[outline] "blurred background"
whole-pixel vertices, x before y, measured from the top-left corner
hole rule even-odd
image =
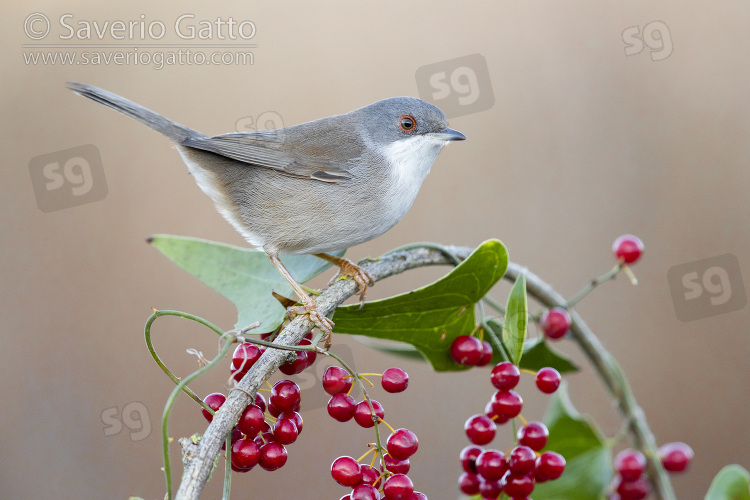
[[[1,292],[0,411],[0,498],[164,498],[159,421],[172,384],[152,361],[143,342],[143,326],[151,307],[191,311],[229,330],[237,319],[233,305],[143,243],[153,233],[170,233],[245,245],[197,187],[168,140],[134,121],[65,90],[64,81],[78,81],[104,87],[207,134],[289,125],[344,112],[390,96],[411,95],[436,102],[469,139],[443,150],[409,214],[384,237],[349,250],[348,257],[359,260],[417,240],[473,246],[491,237],[503,240],[513,261],[527,266],[567,296],[613,265],[610,243],[621,233],[637,234],[647,250],[634,270],[640,282],[635,288],[623,277],[602,287],[576,307],[624,368],[659,443],[686,441],[696,452],[690,471],[672,477],[678,498],[702,498],[713,476],[727,463],[750,466],[750,428],[742,423],[750,408],[746,382],[750,376],[750,319],[745,292],[750,274],[750,193],[749,6],[741,1],[688,5],[678,2],[410,2],[238,3],[221,6],[194,1],[99,4],[43,1],[3,5],[2,22],[3,195],[0,199]],[[398,363],[412,376],[407,395],[379,395],[391,424],[413,428],[421,440],[410,477],[431,499],[458,498],[459,452],[467,443],[462,422],[482,409],[492,391],[486,370],[434,375],[425,364],[391,359],[341,335],[335,348],[351,356],[359,370],[376,372]],[[315,372],[299,378],[311,403],[304,402],[305,434],[290,448],[288,465],[273,474],[258,469],[232,480],[236,498],[338,498],[347,492],[330,479],[328,465],[339,454],[359,455],[372,433],[328,418]],[[176,318],[156,322],[156,346],[174,372],[186,375],[198,366],[188,347],[215,354],[215,336]],[[559,343],[584,369],[568,378],[572,401],[581,411],[593,415],[609,437],[622,423],[600,382],[572,343]],[[444,268],[415,271],[379,283],[368,292],[371,300],[421,287],[448,271]],[[178,437],[202,432],[206,421],[186,396],[175,406],[169,434]],[[541,420],[547,400],[524,379],[525,417]],[[200,395],[224,389],[229,369],[220,368],[192,385]],[[203,497],[220,498],[220,479],[213,479]],[[177,482],[182,471],[176,443],[172,455]],[[504,429],[495,443],[511,443],[511,430]],[[189,50],[191,56],[169,63],[170,54]],[[200,64],[218,50],[220,64]],[[495,296],[504,302],[507,286],[502,285]],[[226,20],[235,19],[233,40]]]

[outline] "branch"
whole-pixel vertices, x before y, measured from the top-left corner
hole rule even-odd
[[[257,389],[284,363],[293,360],[296,355],[292,352],[269,348],[230,394],[209,425],[202,439],[195,445],[189,440],[183,440],[183,459],[185,466],[181,484],[177,494],[177,500],[198,499],[210,475],[224,439],[234,426],[247,405],[254,400]],[[675,500],[674,492],[659,459],[655,439],[646,422],[644,413],[637,403],[619,365],[577,313],[571,309],[571,336],[591,362],[616,401],[621,412],[629,422],[636,446],[644,451],[648,461],[649,476],[659,499]],[[454,265],[456,257],[463,261],[473,250],[466,247],[430,247],[424,246],[388,254],[377,260],[366,260],[359,263],[376,281],[415,268],[431,265]],[[505,278],[514,281],[521,272],[526,275],[528,294],[546,307],[566,307],[567,301],[539,277],[517,264],[509,263]],[[317,307],[325,316],[357,292],[357,285],[352,279],[336,281],[316,299]],[[298,316],[283,329],[276,342],[285,345],[297,345],[315,325],[305,316]]]
[[[294,352],[268,348],[247,374],[229,394],[226,400],[214,417],[200,441],[196,445],[189,440],[182,441],[183,449],[183,459],[185,466],[181,484],[176,496],[178,500],[199,499],[205,484],[208,480],[225,437],[232,429],[248,404],[254,401],[256,391],[283,364],[294,359],[296,355]],[[377,260],[365,260],[358,264],[377,281],[410,269],[430,265],[449,265],[454,263],[446,253],[433,249],[417,248],[412,250],[390,253]],[[327,315],[357,292],[357,284],[351,279],[337,281],[323,292],[315,301],[322,314]],[[297,345],[315,325],[306,316],[300,315],[288,324],[274,342],[285,345]],[[461,247],[444,247],[448,251],[463,259],[471,253],[472,249]]]

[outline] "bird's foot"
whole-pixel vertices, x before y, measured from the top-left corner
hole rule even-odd
[[[368,287],[374,285],[374,279],[368,272],[348,259],[340,258],[335,264],[339,269],[338,274],[329,282],[329,286],[340,278],[350,277],[358,284],[360,299],[360,309],[363,306],[365,299],[366,292]]]
[[[334,323],[319,311],[315,302],[307,296],[301,297],[302,305],[300,306],[292,306],[287,308],[290,318],[292,318],[296,315],[308,315],[309,319],[319,328],[326,338],[325,348],[330,347],[331,340]]]

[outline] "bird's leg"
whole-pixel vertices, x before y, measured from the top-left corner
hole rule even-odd
[[[313,255],[329,262],[333,264],[339,268],[339,273],[328,283],[330,285],[343,276],[351,276],[359,286],[360,294],[360,309],[364,302],[367,289],[368,286],[374,285],[374,280],[369,273],[348,259],[338,257],[325,253],[318,253]]]
[[[308,314],[311,320],[326,336],[329,340],[332,333],[333,322],[319,312],[315,303],[304,291],[281,262],[277,253],[266,252],[272,263],[290,284],[302,302],[303,306],[291,307],[287,310],[293,314]]]

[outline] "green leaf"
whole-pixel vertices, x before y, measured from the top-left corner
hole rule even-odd
[[[486,321],[485,340],[488,340],[491,344],[493,348],[493,354],[491,364],[494,365],[503,361],[509,361],[507,353],[507,348],[502,344],[503,324],[499,322],[497,318],[492,318]]]
[[[543,337],[539,337],[528,342],[524,346],[524,350],[520,365],[520,368],[536,371],[544,367],[550,367],[555,368],[560,374],[578,371],[578,367],[572,362],[568,356],[552,348]]]
[[[724,467],[715,477],[711,485],[705,498],[707,500],[750,500],[750,473],[742,467],[736,464],[732,464]]]
[[[557,480],[536,485],[533,496],[535,500],[601,500],[613,476],[611,451],[600,432],[589,418],[580,415],[573,406],[567,393],[564,383],[553,396],[545,415],[544,420],[549,430],[549,437],[545,450],[551,450],[561,454],[566,459],[566,467],[561,477]]]
[[[281,324],[286,311],[271,294],[272,290],[295,300],[296,296],[291,287],[262,251],[214,242],[196,238],[166,235],[156,235],[148,241],[173,262],[228,299],[237,307],[238,313],[237,329],[258,321],[262,324],[260,331],[271,331]],[[304,283],[331,267],[330,263],[309,255],[289,255],[281,257],[282,261],[289,271],[300,283]],[[334,254],[338,256],[344,255],[343,251]]]
[[[475,305],[504,275],[508,261],[507,251],[499,240],[489,240],[480,245],[470,256],[441,279],[423,288],[382,300],[365,303],[361,310],[358,305],[338,307],[333,318],[335,332],[404,342],[415,346],[436,371],[460,370],[468,368],[454,362],[450,356],[450,346],[457,336],[470,334],[475,326]]]
[[[527,330],[528,314],[527,307],[526,280],[524,274],[519,274],[512,288],[508,298],[502,333],[502,341],[509,353],[511,362],[518,365],[521,359],[523,352],[523,348]]]

